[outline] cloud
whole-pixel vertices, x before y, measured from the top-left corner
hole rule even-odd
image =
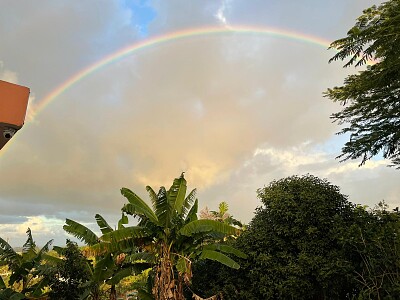
[[[251,219],[255,207],[260,204],[256,197],[256,190],[272,180],[295,174],[311,173],[328,179],[338,186],[356,202],[371,204],[384,198],[393,203],[397,202],[399,174],[376,161],[360,169],[355,162],[339,164],[335,159],[342,143],[334,138],[334,133],[340,129],[330,121],[329,115],[341,107],[322,97],[322,92],[328,87],[341,84],[345,75],[353,70],[341,70],[340,66],[326,63],[332,54],[319,46],[267,35],[229,33],[217,35],[206,35],[171,41],[146,48],[103,68],[75,84],[48,106],[21,130],[6,146],[0,157],[0,205],[3,214],[11,217],[0,219],[0,236],[12,228],[13,220],[21,220],[21,240],[26,226],[34,226],[45,239],[54,235],[66,217],[91,224],[97,212],[114,222],[118,218],[125,199],[118,193],[121,187],[129,187],[147,200],[145,185],[169,187],[173,179],[185,170],[190,188],[198,188],[200,205],[215,209],[220,201],[227,201],[234,216],[247,222]],[[101,57],[138,40],[137,23],[131,10],[117,1],[91,2],[68,4],[62,1],[42,1],[23,10],[18,2],[12,1],[1,12],[6,15],[0,22],[0,32],[6,45],[0,49],[0,58],[4,63],[0,73],[10,72],[32,90],[32,107],[59,84]],[[341,1],[329,12],[319,4],[315,5],[316,14],[304,5],[296,5],[299,15],[286,3],[230,1],[150,1],[155,17],[146,25],[148,36],[199,26],[221,26],[221,21],[237,24],[243,23],[268,27],[278,25],[278,16],[290,9],[280,27],[305,29],[310,34],[330,35],[333,24],[345,27],[336,21],[342,17],[347,2]],[[316,15],[327,21],[316,23],[304,21]],[[353,11],[346,19],[357,16],[364,5],[359,4],[360,11]],[[335,34],[344,34],[346,29],[336,28]],[[13,28],[13,35],[6,29]]]
[[[26,127],[18,137],[18,142],[11,144],[7,154],[8,159],[1,162],[6,173],[0,174],[3,183],[2,192],[4,199],[22,199],[39,207],[44,206],[47,212],[59,216],[79,208],[84,211],[91,211],[93,215],[100,209],[117,213],[124,202],[118,191],[123,185],[139,192],[146,199],[145,184],[157,188],[162,185],[169,186],[172,179],[184,171],[191,186],[204,190],[230,182],[232,174],[241,169],[244,162],[266,144],[271,145],[269,154],[284,167],[274,176],[294,174],[299,170],[298,161],[307,166],[311,163],[323,165],[326,158],[320,152],[309,155],[285,151],[305,144],[315,146],[329,140],[337,128],[329,121],[329,115],[336,106],[321,97],[327,82],[341,76],[340,72],[333,74],[329,72],[331,66],[326,64],[328,56],[317,47],[261,36],[229,34],[221,38],[212,36],[167,44],[133,56],[100,71],[62,95],[37,118],[37,122]],[[290,56],[281,54],[295,46],[297,51]],[[305,71],[302,59],[313,61]],[[256,185],[252,185],[251,197],[255,196]],[[244,214],[247,220],[254,206]],[[262,170],[267,170],[269,166],[262,162]],[[211,194],[204,201],[214,201]]]
[[[18,78],[16,72],[13,72],[9,70],[5,69],[3,61],[0,61],[0,80],[6,81],[9,82],[16,83],[18,82]]]
[[[220,24],[225,26],[225,27],[229,26],[229,24],[226,17],[226,13],[230,6],[230,2],[232,1],[227,0],[223,0],[215,15],[216,19],[220,22]]]
[[[24,218],[23,222],[16,224],[15,222],[9,223],[2,223],[0,229],[0,236],[7,241],[11,245],[14,247],[21,247],[25,242],[27,238],[26,232],[29,227],[31,229],[33,238],[37,243],[39,247],[44,245],[44,239],[47,239],[46,242],[52,239],[56,238],[58,242],[64,243],[67,236],[62,229],[63,221],[59,220],[60,219],[49,218],[42,216],[31,216]],[[37,241],[36,237],[39,237],[39,240]],[[21,219],[18,221],[22,221]]]
[[[331,184],[339,186],[341,193],[348,196],[349,201],[357,204],[368,205],[371,209],[380,201],[384,200],[391,208],[398,206],[400,189],[398,185],[399,175],[397,170],[387,167],[384,161],[368,161],[365,166],[361,167],[354,161],[339,163],[332,154],[316,149],[315,145],[307,143],[292,147],[279,148],[266,144],[254,151],[253,155],[246,160],[241,167],[232,172],[228,180],[209,187],[199,194],[200,199],[214,198],[207,205],[215,209],[220,201],[229,201],[230,213],[246,222],[252,218],[255,207],[262,205],[256,195],[256,190],[267,186],[272,181],[294,175],[300,175],[311,174],[328,180]]]
[[[0,57],[7,67],[17,73],[21,84],[29,86],[37,96],[41,96],[76,72],[83,66],[87,65],[114,50],[135,40],[138,34],[132,23],[132,15],[129,8],[120,5],[120,0],[106,0],[69,3],[60,0],[26,3],[5,0],[1,4],[0,34],[3,41],[0,51]]]

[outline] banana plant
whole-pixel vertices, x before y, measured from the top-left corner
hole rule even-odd
[[[113,300],[117,298],[116,285],[124,278],[133,274],[139,273],[149,267],[149,262],[153,259],[148,255],[139,254],[134,247],[123,249],[110,248],[109,251],[98,253],[91,252],[89,247],[88,255],[93,254],[95,255],[95,264],[92,276],[93,285],[105,283],[111,286],[110,291],[110,299]],[[93,246],[101,242],[100,238],[91,230],[87,227],[75,221],[66,218],[66,223],[63,227],[66,232],[74,236],[89,246]],[[97,223],[103,235],[113,232],[114,230],[101,215],[96,214],[95,217]],[[125,224],[128,224],[128,217],[122,212],[122,216],[118,223],[118,230],[122,230]]]
[[[33,299],[42,297],[44,294],[43,289],[46,285],[46,278],[42,276],[40,270],[42,262],[53,240],[48,241],[40,250],[38,250],[32,236],[30,228],[26,230],[27,236],[27,240],[23,246],[21,254],[16,252],[4,239],[0,238],[0,265],[7,265],[11,273],[8,283],[9,288],[5,285],[4,281],[0,276],[0,299],[8,299],[15,300],[28,298]],[[16,291],[11,288],[15,284],[19,284],[20,288]]]
[[[135,193],[127,188],[122,188],[121,193],[129,201],[122,208],[123,212],[138,219],[138,225],[127,227],[103,234],[100,238],[101,242],[91,247],[96,252],[100,253],[111,251],[128,249],[133,246],[138,247],[144,252],[152,254],[156,260],[153,267],[154,281],[152,292],[155,300],[165,300],[170,299],[180,300],[184,299],[183,292],[184,285],[190,285],[192,275],[191,266],[193,259],[207,259],[217,261],[232,268],[238,269],[239,265],[232,259],[232,255],[245,258],[245,254],[229,246],[214,242],[221,239],[221,235],[238,235],[240,230],[230,225],[213,220],[197,220],[198,201],[195,188],[186,197],[187,183],[183,174],[174,180],[172,185],[168,190],[162,186],[157,193],[149,186],[145,187],[151,200],[152,208]]]

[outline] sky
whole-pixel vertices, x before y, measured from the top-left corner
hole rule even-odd
[[[343,69],[341,62],[327,63],[336,51],[327,49],[330,42],[345,36],[363,9],[381,2],[369,0],[302,1],[240,0],[105,0],[70,1],[53,0],[30,1],[1,0],[0,5],[0,79],[30,87],[31,93],[25,125],[0,152],[0,236],[14,246],[21,246],[26,239],[26,231],[29,226],[38,245],[54,238],[55,245],[64,245],[68,235],[61,229],[67,217],[95,229],[95,213],[101,214],[112,226],[116,224],[126,199],[120,194],[120,187],[130,188],[147,201],[146,184],[157,190],[161,186],[169,187],[173,179],[184,172],[190,189],[197,188],[200,209],[206,207],[216,210],[220,201],[227,201],[231,215],[247,224],[261,203],[257,196],[257,189],[267,186],[271,181],[293,175],[313,174],[338,186],[351,202],[372,207],[382,199],[392,207],[399,205],[400,171],[387,167],[388,162],[377,157],[359,168],[359,161],[340,162],[336,159],[347,137],[334,135],[341,128],[328,117],[342,108],[322,95],[327,88],[341,85],[347,75],[359,71],[353,68]]]

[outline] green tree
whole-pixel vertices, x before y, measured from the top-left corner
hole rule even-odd
[[[7,265],[11,273],[7,287],[0,275],[0,299],[9,299],[16,300],[20,299],[40,297],[43,295],[43,288],[47,285],[46,278],[41,275],[41,265],[46,254],[49,250],[52,240],[49,241],[39,250],[34,242],[30,228],[27,228],[27,240],[22,248],[22,253],[17,253],[4,239],[0,238],[0,265]]]
[[[241,277],[243,272],[242,268],[238,270],[233,269],[214,261],[198,260],[193,265],[193,279],[191,289],[195,294],[202,295],[207,299],[211,300],[224,299],[221,292],[223,290],[229,295],[236,295],[235,291],[228,291],[229,279],[233,278],[237,279]],[[229,205],[225,201],[218,204],[218,211],[209,210],[208,207],[201,210],[199,214],[200,219],[210,219],[230,225],[234,225],[241,229],[245,229],[245,225],[244,225],[229,213]],[[229,246],[235,247],[235,242],[238,236],[237,235],[222,239],[219,237],[215,236],[215,242],[219,242]],[[245,259],[236,258],[236,259],[240,265],[245,264]],[[190,293],[186,293],[188,299],[190,297]]]
[[[353,262],[349,259],[350,255],[346,251],[342,239],[344,233],[354,221],[354,205],[348,202],[346,197],[340,193],[339,188],[326,181],[310,175],[304,176],[294,176],[271,182],[268,186],[258,190],[258,197],[262,202],[263,206],[256,209],[254,218],[234,243],[234,246],[248,255],[247,260],[239,261],[242,267],[239,271],[232,272],[225,268],[214,266],[202,269],[211,273],[201,282],[194,280],[195,288],[210,289],[208,295],[222,292],[224,300],[233,299],[253,300],[262,299],[350,299],[358,293],[353,289],[356,284]]]
[[[400,167],[400,0],[390,0],[378,6],[373,6],[363,11],[363,15],[358,18],[354,27],[349,30],[346,37],[333,42],[330,47],[338,49],[338,53],[332,57],[329,61],[344,60],[348,59],[344,67],[353,65],[357,67],[363,65],[372,60],[373,64],[368,66],[357,74],[349,75],[345,80],[343,86],[328,89],[325,95],[332,100],[343,104],[344,108],[339,112],[332,114],[331,118],[341,124],[348,124],[338,134],[350,133],[350,139],[345,144],[339,157],[343,160],[361,158],[361,165],[378,153],[382,153],[384,158],[392,160],[393,165]]]
[[[52,291],[49,293],[50,299],[65,300],[85,299],[84,295],[87,289],[86,286],[90,283],[91,273],[90,263],[82,254],[76,243],[69,240],[67,240],[66,248],[55,247],[54,249],[63,257],[57,265],[49,272],[47,272],[48,281]]]
[[[373,210],[369,211],[362,208],[358,208],[359,217],[356,223],[351,226],[345,233],[344,238],[346,242],[349,246],[347,251],[353,253],[353,259],[356,267],[355,271],[356,277],[360,291],[359,299],[400,299],[400,213],[395,211],[391,212],[387,210],[387,206],[383,203],[379,203]]]
[[[186,196],[186,181],[183,175],[175,179],[169,190],[162,186],[157,194],[150,186],[146,187],[152,203],[152,209],[137,195],[126,187],[121,189],[122,195],[126,197],[129,202],[123,206],[122,211],[137,218],[139,222],[137,226],[133,226],[107,233],[101,236],[102,243],[92,246],[94,251],[111,251],[115,248],[120,249],[125,249],[138,246],[147,253],[153,254],[156,260],[153,270],[153,287],[152,292],[155,300],[165,300],[170,299],[180,300],[184,299],[183,290],[185,284],[189,285],[192,277],[191,267],[193,259],[211,259],[237,269],[239,265],[225,253],[230,253],[238,256],[245,257],[243,253],[231,247],[216,243],[210,244],[205,242],[212,240],[213,236],[220,234],[232,235],[238,233],[238,229],[229,225],[213,220],[197,220],[197,213],[198,202],[195,196],[197,190],[193,190]]]

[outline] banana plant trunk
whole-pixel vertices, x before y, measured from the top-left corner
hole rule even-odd
[[[116,286],[114,285],[112,285],[110,291],[110,300],[117,300],[117,295]]]
[[[183,288],[181,283],[174,278],[174,273],[173,264],[171,258],[169,248],[164,242],[161,246],[161,256],[160,262],[156,268],[155,280],[153,289],[153,293],[155,300],[185,300],[183,293]]]

